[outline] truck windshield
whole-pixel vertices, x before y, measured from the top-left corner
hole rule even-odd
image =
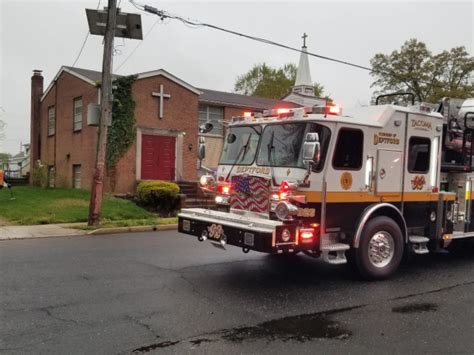
[[[229,164],[250,165],[254,161],[260,137],[262,130],[261,126],[243,126],[241,127],[233,127],[228,130],[224,144],[219,164]]]
[[[296,122],[298,123],[273,124],[266,126],[263,132],[262,138],[258,153],[257,161],[257,165],[281,167],[292,167],[305,168],[302,158],[302,146],[307,132],[317,132],[321,143],[321,159],[319,164],[315,167],[314,171],[320,171],[323,166],[330,135],[330,130],[326,127],[313,123]]]

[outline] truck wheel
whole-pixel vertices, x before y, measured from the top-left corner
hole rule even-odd
[[[399,227],[391,218],[380,216],[368,221],[363,230],[358,248],[355,252],[355,259],[358,270],[362,277],[368,280],[376,280],[388,278],[396,271],[403,257],[404,243],[402,233]]]

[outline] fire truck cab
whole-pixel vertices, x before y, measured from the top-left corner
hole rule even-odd
[[[253,251],[286,255],[301,252],[314,257],[321,257],[330,264],[343,264],[349,260],[367,280],[387,278],[395,272],[406,252],[421,254],[443,250],[454,240],[474,237],[474,223],[471,202],[473,173],[471,137],[474,126],[474,100],[461,101],[450,112],[451,102],[445,99],[439,106],[424,104],[407,106],[381,105],[362,107],[346,113],[336,106],[273,110],[259,114],[248,113],[229,122],[219,165],[215,176],[205,175],[200,180],[203,191],[213,191],[219,211],[199,208],[183,209],[179,215],[179,232],[195,236],[200,241],[207,241],[224,250],[229,245],[240,247],[244,252]]]

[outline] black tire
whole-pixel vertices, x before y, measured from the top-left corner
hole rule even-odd
[[[363,230],[359,244],[359,248],[355,250],[355,260],[359,273],[364,279],[371,280],[379,280],[388,278],[395,273],[401,262],[404,252],[404,242],[401,230],[397,224],[393,219],[383,216],[378,216],[368,221]],[[381,252],[373,254],[369,253],[369,245],[372,239],[372,247],[377,248],[375,244],[379,245],[377,250]],[[377,243],[374,238],[378,238],[381,242]],[[384,257],[377,259],[382,253]],[[386,253],[390,254],[387,257]]]

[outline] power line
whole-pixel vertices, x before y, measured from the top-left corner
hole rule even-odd
[[[86,43],[90,34],[90,32],[88,31],[85,37],[79,52],[77,56],[76,57],[75,61],[73,62],[72,67],[74,67],[79,59],[82,53]]]
[[[90,33],[89,29],[85,37],[79,52],[77,56],[76,57],[75,61],[73,62],[72,67],[74,67],[78,61],[85,47],[85,46],[90,34]],[[97,10],[98,10],[100,6],[101,0],[98,1]]]
[[[364,70],[376,74],[385,74],[402,81],[402,82],[406,83],[406,78],[402,79],[396,74],[389,70],[375,70],[372,68],[347,61],[322,55],[286,45],[278,42],[255,36],[231,30],[218,26],[194,20],[170,13],[145,4],[138,4],[133,0],[129,0],[131,4],[139,10],[151,13],[159,16],[162,20],[166,18],[174,19],[194,28],[206,27],[224,32],[263,43],[301,53],[305,53],[311,56],[321,59],[334,62]],[[430,87],[445,88],[441,85],[435,85],[434,80],[430,82],[418,80],[418,83],[429,85]]]
[[[304,52],[311,56],[326,60],[331,61],[350,66],[369,71],[373,70],[368,67],[342,60],[322,55],[312,52],[304,51],[301,49],[293,47],[277,42],[259,37],[254,36],[231,30],[218,26],[194,20],[193,20],[169,13],[163,10],[159,10],[154,7],[147,5],[138,5],[135,1],[131,0],[130,1],[133,5],[143,11],[145,11],[156,15],[163,19],[165,18],[169,18],[178,20],[185,24],[193,26],[193,28],[206,27],[249,39],[263,43],[279,47],[297,52]]]

